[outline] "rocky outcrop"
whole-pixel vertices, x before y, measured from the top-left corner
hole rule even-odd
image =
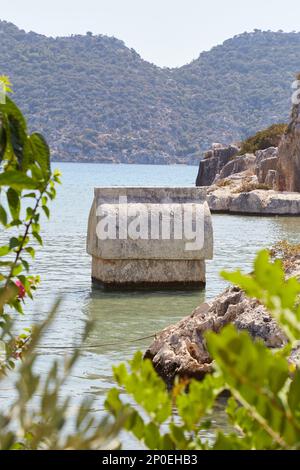
[[[218,175],[216,175],[215,182],[226,178],[231,175],[240,173],[245,171],[249,171],[253,174],[255,171],[256,159],[255,155],[251,154],[244,154],[246,155],[236,157],[226,164]]]
[[[267,180],[274,182],[270,178],[269,171],[277,171],[278,153],[278,148],[274,147],[270,147],[270,148],[256,152],[255,171],[257,178],[259,183],[266,183],[267,185]]]
[[[282,348],[287,342],[287,338],[267,311],[257,300],[248,298],[238,287],[229,287],[211,302],[200,305],[192,314],[179,322],[163,330],[156,338],[144,355],[151,359],[156,370],[163,378],[170,387],[176,376],[202,379],[208,373],[212,371],[214,366],[211,358],[207,350],[204,334],[209,330],[219,332],[226,324],[233,323],[237,329],[248,331],[254,339],[262,339],[269,348]],[[299,259],[290,270],[288,275],[299,276]],[[290,356],[290,362],[296,361],[300,354],[300,349],[295,349]]]
[[[279,151],[277,147],[271,147],[267,149],[258,151],[254,154],[248,154],[241,156],[236,156],[226,163],[216,175],[213,183],[206,188],[207,192],[207,200],[210,210],[216,212],[267,215],[300,215],[300,193],[287,191],[277,191],[279,160]],[[218,158],[214,153],[215,157],[209,156],[208,160]]]
[[[230,287],[212,302],[200,305],[190,316],[167,328],[160,333],[146,352],[145,357],[151,359],[156,370],[164,379],[170,387],[176,376],[202,379],[205,374],[213,370],[212,360],[207,350],[204,334],[209,330],[219,332],[225,325],[232,323],[240,330],[247,330],[254,338],[263,340],[269,348],[280,348],[287,342],[286,337],[266,310],[257,300],[247,298],[241,290],[235,287]]]
[[[230,161],[230,159],[237,155],[239,151],[239,147],[232,145],[225,147],[221,144],[213,144],[212,149],[205,153],[204,158],[200,162],[198,174],[196,182],[196,186],[209,186],[215,181],[216,175],[220,173],[221,169]]]
[[[228,186],[221,188],[216,187],[208,189],[207,201],[211,211],[214,212],[255,214],[266,215],[300,215],[300,194],[294,193],[283,193],[272,190],[254,190],[246,192],[235,192]]]
[[[206,153],[204,158],[200,163],[196,186],[210,186],[226,179],[234,175],[245,173],[246,176],[256,176],[259,184],[269,184],[271,189],[277,177],[273,172],[277,170],[278,152],[278,148],[274,147],[258,151],[254,154],[246,154],[238,157],[238,148],[234,146],[228,147],[216,147]],[[236,150],[235,154],[233,151],[234,147]]]
[[[300,105],[297,104],[293,106],[290,124],[286,133],[283,137],[279,148],[278,157],[277,180],[277,189],[281,191],[300,192]]]

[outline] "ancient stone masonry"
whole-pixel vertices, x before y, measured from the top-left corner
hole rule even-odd
[[[205,260],[213,257],[213,239],[211,215],[206,200],[206,190],[199,188],[95,188],[94,199],[89,218],[87,244],[87,251],[92,257],[92,279],[100,283],[105,287],[116,288],[135,288],[139,287],[154,288],[183,288],[201,288],[205,283]],[[126,218],[126,230],[123,229]]]

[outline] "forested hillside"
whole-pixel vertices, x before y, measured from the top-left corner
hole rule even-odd
[[[287,121],[290,108],[291,84],[294,76],[300,69],[300,33],[263,32],[245,33],[227,41],[222,45],[201,54],[198,59],[187,65],[176,69],[160,68],[143,60],[134,50],[126,47],[121,40],[104,36],[95,36],[90,33],[68,37],[50,38],[32,32],[26,33],[10,23],[0,21],[0,74],[10,75],[15,93],[14,98],[28,117],[32,129],[41,131],[51,144],[54,159],[69,161],[152,163],[168,163],[177,162],[196,163],[200,159],[202,152],[214,142],[227,143],[242,139],[273,123]]]

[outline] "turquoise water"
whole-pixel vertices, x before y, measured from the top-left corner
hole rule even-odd
[[[95,319],[95,328],[89,337],[81,358],[68,383],[65,392],[73,396],[75,402],[85,396],[95,397],[95,410],[102,412],[105,393],[113,384],[111,366],[129,358],[138,349],[144,350],[152,340],[136,341],[136,339],[150,335],[189,314],[204,298],[209,299],[221,292],[225,284],[219,277],[219,271],[224,268],[231,269],[239,267],[249,271],[256,251],[281,239],[300,242],[300,218],[254,217],[213,215],[215,247],[214,260],[207,263],[207,286],[204,292],[106,293],[92,287],[90,277],[90,259],[85,250],[85,243],[88,213],[92,202],[94,187],[115,185],[132,186],[193,186],[197,175],[197,166],[162,166],[55,163],[53,167],[58,167],[63,173],[63,185],[59,188],[57,200],[53,204],[51,221],[44,224],[44,248],[38,252],[33,271],[41,275],[42,282],[34,303],[26,305],[27,314],[21,322],[23,326],[38,321],[46,315],[51,305],[58,296],[64,299],[56,319],[46,337],[40,353],[39,366],[42,372],[48,368],[49,358],[66,354],[63,348],[78,344],[85,318]],[[2,399],[10,396],[12,387],[8,384],[0,392]],[[126,437],[124,442],[125,447],[135,447],[134,443]]]

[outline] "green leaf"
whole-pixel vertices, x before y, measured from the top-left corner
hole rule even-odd
[[[300,424],[300,371],[298,368],[295,373],[294,377],[291,383],[288,394],[288,403],[291,410],[293,414],[299,422]]]
[[[0,249],[0,257],[5,256],[9,253],[10,253],[10,249],[9,246],[1,246]]]
[[[8,186],[16,190],[31,189],[37,189],[38,187],[38,183],[33,180],[33,179],[22,173],[16,170],[10,170],[4,172],[0,174],[0,186]]]
[[[10,140],[13,150],[18,162],[19,168],[22,168],[23,154],[23,147],[27,137],[23,124],[23,120],[13,114],[8,114],[8,121],[10,132]]]
[[[34,159],[39,165],[44,175],[45,179],[49,179],[51,174],[50,161],[50,152],[49,147],[46,141],[42,135],[38,133],[33,133],[29,138],[29,142],[31,146],[33,154]]]
[[[43,245],[43,242],[41,237],[38,232],[34,232],[36,231],[32,232],[32,236],[36,239],[41,246]]]
[[[30,266],[28,262],[23,258],[20,259],[26,271],[29,272],[30,268]]]
[[[0,221],[2,224],[2,225],[6,226],[7,224],[7,214],[5,210],[1,204],[0,207]]]
[[[44,205],[43,204],[42,208],[45,214],[48,219],[50,218],[50,211],[48,207]]]
[[[23,270],[23,266],[20,264],[19,264],[15,266],[14,267],[12,271],[12,277],[17,277]]]
[[[7,192],[7,198],[10,211],[11,215],[14,220],[19,220],[20,210],[21,209],[20,198],[19,194],[17,191],[10,187]]]
[[[1,163],[5,155],[7,143],[7,134],[6,129],[2,126],[0,126],[0,163]]]
[[[36,193],[32,192],[28,193],[27,193],[23,195],[22,194],[22,198],[36,198]]]
[[[26,246],[25,251],[29,253],[32,258],[36,257],[35,256],[35,251],[33,247],[27,247]]]
[[[9,246],[11,250],[12,249],[18,247],[20,245],[20,241],[15,237],[12,237],[9,242]]]

